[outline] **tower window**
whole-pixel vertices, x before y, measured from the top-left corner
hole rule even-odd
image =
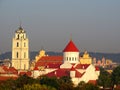
[[[19,47],[19,43],[17,41],[17,47]]]
[[[18,51],[16,54],[17,59],[19,56]]]
[[[19,38],[19,33],[18,35],[18,40]]]
[[[24,41],[24,47],[26,47],[26,43]]]
[[[24,58],[26,58],[26,52],[24,52]]]
[[[67,56],[67,60],[68,62],[68,58]]]

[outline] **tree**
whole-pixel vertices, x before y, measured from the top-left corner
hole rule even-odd
[[[120,66],[117,66],[113,71],[111,76],[112,80],[112,85],[114,88],[114,85],[120,85]]]
[[[22,88],[18,88],[15,90],[57,90],[54,88],[49,86],[37,84],[31,84],[33,85],[28,84],[26,86],[25,84]]]
[[[88,84],[84,84],[81,90],[100,90],[98,86],[97,88],[97,86],[90,83],[86,83]]]
[[[13,79],[9,79],[7,80],[2,83],[1,82],[0,89],[1,90],[16,90],[15,83]]]
[[[35,79],[33,79],[33,78],[26,75],[24,75],[20,76],[17,80],[16,78],[15,83],[16,88],[20,88],[27,84],[39,83],[39,80]]]
[[[61,77],[59,80],[58,78],[59,86],[60,84],[59,90],[73,90],[74,89],[73,84],[73,83],[70,77],[66,76]]]
[[[59,85],[58,81],[56,77],[51,77],[51,78],[44,76],[40,79],[40,84],[43,85],[45,85],[53,87],[57,89],[58,90],[59,86]]]
[[[110,87],[111,87],[111,75],[106,71],[102,68],[100,68],[100,74],[97,81],[97,84],[103,87],[103,89]]]

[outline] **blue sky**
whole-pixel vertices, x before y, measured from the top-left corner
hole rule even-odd
[[[81,52],[85,50],[89,51],[98,52],[116,53],[120,52],[120,4],[120,0],[0,0],[0,52],[2,53],[7,51],[11,51],[12,43],[12,39],[14,35],[15,30],[19,27],[21,21],[23,27],[26,31],[29,39],[30,45],[30,51],[39,51],[43,46],[46,51],[56,51],[61,52],[65,47],[68,42],[69,42],[71,35],[74,42]]]

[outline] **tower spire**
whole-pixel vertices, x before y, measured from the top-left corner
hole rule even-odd
[[[19,30],[23,30],[21,20],[20,19],[19,23],[20,21]]]
[[[72,41],[72,34],[70,34],[70,41]]]

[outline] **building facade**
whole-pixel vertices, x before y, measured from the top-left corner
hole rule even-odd
[[[26,34],[26,31],[20,26],[15,32],[15,36],[13,37],[12,44],[12,66],[19,70],[28,70],[29,68],[29,41]]]

